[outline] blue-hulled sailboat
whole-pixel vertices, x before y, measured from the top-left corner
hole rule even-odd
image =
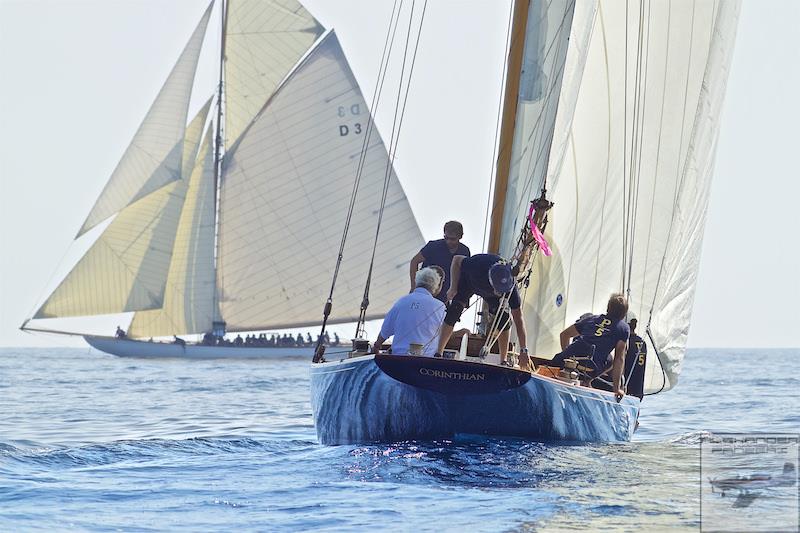
[[[356,340],[352,351],[330,355],[318,350],[311,368],[311,398],[317,434],[323,444],[337,444],[450,438],[458,434],[513,436],[546,441],[627,441],[633,436],[640,407],[640,395],[627,394],[619,402],[612,393],[586,386],[579,375],[548,366],[548,359],[560,350],[559,333],[585,312],[599,312],[611,292],[622,292],[628,297],[631,313],[643,318],[649,356],[636,362],[646,367],[643,394],[665,391],[676,384],[685,350],[699,260],[719,121],[739,9],[737,1],[670,3],[556,0],[549,2],[513,1],[488,251],[512,259],[528,328],[528,347],[537,366],[533,371],[501,366],[484,341],[494,334],[485,315],[481,333],[453,346],[454,358],[435,358],[404,354],[370,353],[368,340]],[[554,254],[545,256],[535,233],[542,232]],[[367,289],[361,306],[363,315],[369,302]],[[329,297],[324,316],[329,318],[332,301]]]

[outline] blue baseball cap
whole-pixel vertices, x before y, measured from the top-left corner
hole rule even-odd
[[[497,262],[489,270],[489,281],[495,291],[502,294],[509,292],[513,289],[515,284],[511,266],[504,262]]]

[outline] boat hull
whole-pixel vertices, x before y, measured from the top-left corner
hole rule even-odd
[[[109,337],[91,336],[85,335],[84,339],[93,347],[106,353],[122,357],[153,358],[186,358],[190,359],[245,358],[267,358],[301,356],[311,358],[313,352],[313,348],[291,347],[261,347],[209,346],[189,344],[185,346],[163,342],[152,342],[129,339],[120,339]]]
[[[618,404],[611,393],[567,384],[551,378],[534,375],[515,388],[483,394],[477,393],[440,392],[400,382],[386,374],[377,364],[373,354],[329,363],[313,364],[311,371],[311,399],[317,434],[321,443],[330,445],[413,440],[446,439],[461,434],[519,437],[542,441],[595,442],[630,441],[634,431],[640,403],[638,398],[627,396]]]

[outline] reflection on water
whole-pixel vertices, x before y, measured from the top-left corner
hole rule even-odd
[[[0,529],[105,529],[135,526],[143,530],[204,529],[468,529],[472,531],[563,529],[624,530],[697,529],[700,524],[700,441],[705,431],[799,431],[798,378],[789,376],[768,381],[748,374],[745,362],[755,355],[744,352],[698,351],[689,354],[678,390],[645,399],[640,428],[633,443],[578,445],[527,442],[523,440],[459,437],[453,441],[409,442],[386,445],[323,447],[316,443],[308,397],[307,360],[235,361],[126,360],[84,350],[0,350],[0,405]],[[755,353],[765,367],[780,368],[800,355],[798,350]]]

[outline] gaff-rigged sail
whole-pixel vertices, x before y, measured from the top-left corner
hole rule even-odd
[[[127,330],[130,337],[155,337],[186,333],[199,333],[211,331],[213,322],[217,317],[215,306],[214,238],[215,234],[215,197],[213,131],[210,125],[202,149],[189,179],[188,188],[178,226],[163,299],[163,304],[159,309],[137,312]],[[201,127],[205,121],[205,112],[196,119]]]
[[[224,159],[220,207],[218,281],[222,315],[230,331],[268,329],[319,324],[321,303],[327,299],[331,273],[335,265],[342,231],[370,113],[333,31],[324,37],[283,83]],[[356,321],[370,256],[388,158],[385,146],[375,131],[367,148],[360,186],[334,298],[336,305],[331,322]],[[398,179],[390,167],[391,175],[382,232],[372,277],[370,307],[380,317],[397,297],[407,291],[407,261],[424,242]]]
[[[183,156],[183,143],[189,103],[197,65],[203,40],[213,4],[213,1],[206,10],[179,58],[105,187],[78,233],[78,238],[93,227],[122,209],[173,181],[180,179]]]
[[[609,293],[623,291],[630,295],[631,312],[638,316],[642,337],[652,308],[652,330],[668,379],[665,384],[654,353],[649,359],[648,390],[674,386],[685,350],[705,216],[719,116],[739,10],[736,1],[717,2],[628,3],[600,1],[596,14],[571,122],[558,121],[552,138],[567,140],[562,151],[555,142],[548,161],[547,184],[554,204],[546,234],[555,251],[554,258],[539,258],[534,269],[534,278],[525,300],[525,312],[531,334],[530,348],[541,355],[559,352],[558,333],[585,312],[603,313]],[[588,6],[580,2],[576,6],[576,20]],[[506,253],[515,235],[509,235],[501,251]],[[563,102],[558,114],[571,112]]]
[[[281,81],[325,29],[296,0],[229,0],[227,4],[225,43],[225,136],[228,146],[236,140],[260,110]]]

